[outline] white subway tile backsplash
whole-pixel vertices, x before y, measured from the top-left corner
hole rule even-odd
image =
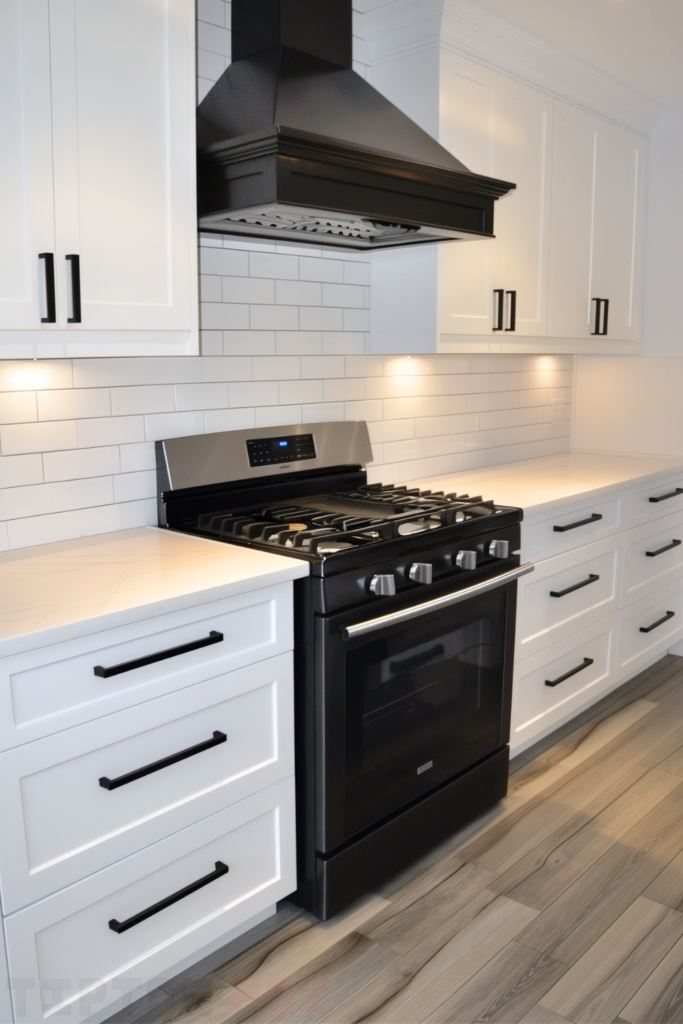
[[[322,289],[323,293],[323,305],[328,306],[364,309],[366,304],[365,297],[365,289],[362,287],[344,284],[324,284]],[[365,266],[363,263],[358,266]]]
[[[299,257],[277,253],[249,252],[249,270],[252,277],[297,280],[299,276]]]
[[[224,0],[198,0],[197,7],[197,15],[198,21],[205,22],[222,27],[229,27],[226,23],[226,5]]]
[[[252,360],[248,357],[226,357],[207,358],[201,359],[202,381],[207,383],[229,381],[250,380],[252,376]]]
[[[129,473],[123,473],[114,477],[114,502],[127,502],[156,497],[156,471],[148,471]]]
[[[298,424],[302,422],[302,410],[301,406],[291,405],[292,406],[280,405],[270,407],[265,407],[256,409],[256,427],[277,427]]]
[[[276,303],[286,305],[309,306],[320,305],[322,301],[322,286],[318,283],[301,281],[279,280],[275,282]]]
[[[86,420],[78,423],[78,448],[100,447],[145,441],[144,420],[142,416],[116,416],[111,418]],[[74,447],[72,444],[64,447]]]
[[[244,251],[232,249],[209,247],[202,245],[199,250],[199,257],[201,274],[216,275],[223,277],[246,277],[249,273],[249,254]]]
[[[343,330],[343,311],[340,309],[320,307],[299,307],[299,314],[300,330],[307,331],[338,332]]]
[[[37,420],[37,404],[35,392],[8,392],[0,394],[0,424],[32,422]]]
[[[0,448],[3,456],[70,449],[77,447],[77,421],[4,425],[0,429]]]
[[[198,21],[197,26],[197,44],[199,48],[213,52],[219,53],[229,59],[231,55],[231,31],[227,28],[222,28],[214,24],[207,24],[202,21]]]
[[[301,359],[301,376],[303,379],[318,378],[342,378],[345,374],[345,365],[343,357],[333,356],[308,356]]]
[[[181,411],[224,409],[229,403],[229,383],[208,383],[181,385],[176,386],[176,410]]]
[[[228,330],[223,333],[224,343],[224,352],[226,356],[239,356],[272,355],[276,353],[276,335],[274,331],[236,330]]]
[[[370,311],[367,309],[359,309],[345,308],[343,311],[343,330],[346,332],[364,332],[366,333],[370,331]]]
[[[301,375],[301,360],[297,357],[276,356],[270,358],[254,357],[252,361],[252,375],[254,380],[277,380],[298,379]]]
[[[116,446],[107,448],[78,449],[70,451],[52,452],[46,452],[43,456],[44,476],[45,482],[54,482],[99,477],[117,474],[122,471],[120,455],[120,449]]]
[[[322,381],[316,380],[292,380],[279,382],[279,403],[286,405],[319,403],[323,401],[323,394]]]
[[[256,417],[254,408],[245,408],[241,409],[215,410],[205,412],[205,433],[210,433],[253,428],[256,424]]]
[[[103,477],[93,479],[77,480],[6,489],[0,492],[0,519],[7,520],[79,509],[88,506],[106,505],[112,503],[114,494],[112,477]]]
[[[323,349],[323,337],[322,332],[308,331],[278,331],[276,335],[276,353],[283,356],[290,355],[310,356],[322,353]]]
[[[299,310],[297,306],[275,305],[252,305],[250,316],[251,327],[255,330],[290,331],[299,329]]]
[[[150,385],[134,387],[116,388],[112,390],[111,397],[112,415],[117,416],[128,416],[140,414],[168,412],[175,410],[175,388],[171,385]]]
[[[43,456],[39,454],[31,454],[6,457],[0,458],[0,488],[6,488],[39,483],[43,480]]]
[[[238,278],[222,278],[222,302],[227,303],[256,303],[272,304],[276,301],[275,296],[275,282],[267,279],[255,278],[242,279]]]
[[[53,420],[82,419],[109,416],[112,412],[110,393],[110,389],[81,389],[73,391],[64,390],[39,392],[37,396],[38,416],[40,420]]]
[[[197,357],[164,357],[162,358],[144,358],[142,362],[143,378],[142,383],[149,385],[190,383],[202,381],[202,368],[203,360]]]
[[[229,331],[250,329],[249,305],[238,304],[206,303],[202,302],[200,306],[200,322],[203,330],[224,330]]]
[[[116,387],[130,385],[138,385],[144,382],[142,375],[142,363],[140,359],[130,358],[112,359],[80,359],[74,360],[73,371],[73,385],[68,385],[77,389],[86,388]]]
[[[50,389],[70,388],[74,386],[72,364],[70,360],[43,360],[39,361],[27,360],[20,361],[2,360],[0,364],[0,392],[11,391],[28,391]]]
[[[366,398],[366,387],[370,382],[360,378],[343,379],[333,378],[324,381],[324,401],[339,402],[362,400]]]
[[[200,350],[202,355],[209,356],[221,355],[224,351],[223,342],[223,331],[212,331],[204,330],[200,332]]]
[[[202,433],[204,429],[204,416],[202,411],[189,411],[144,416],[145,440],[154,441]]]
[[[278,401],[278,384],[276,380],[271,382],[243,382],[230,384],[230,406],[234,408],[249,406],[253,407],[275,405]]]
[[[308,281],[338,283],[343,283],[344,279],[346,264],[338,260],[327,260],[302,257],[300,260],[300,272],[299,276],[302,281]]]
[[[120,455],[120,471],[124,473],[139,472],[145,470],[151,470],[156,468],[154,443],[148,442],[144,442],[136,444],[121,445],[119,449]]]

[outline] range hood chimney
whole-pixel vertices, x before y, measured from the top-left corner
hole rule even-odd
[[[201,230],[367,250],[453,239],[492,237],[494,202],[516,186],[473,173],[352,70],[352,0],[232,0],[232,63],[197,109],[199,220]]]

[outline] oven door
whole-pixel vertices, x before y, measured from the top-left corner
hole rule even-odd
[[[525,566],[465,589],[447,592],[418,605],[392,602],[392,610],[376,618],[360,619],[359,611],[318,619],[319,664],[318,695],[318,851],[327,854],[359,833],[370,828],[508,743],[512,681],[517,578],[534,567]]]

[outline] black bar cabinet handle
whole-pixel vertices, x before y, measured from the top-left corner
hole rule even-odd
[[[594,523],[603,519],[602,515],[597,513],[590,516],[589,518],[566,525],[554,525],[554,532],[558,532],[562,533],[565,532]]]
[[[40,318],[42,323],[56,323],[56,297],[55,278],[54,253],[39,253],[39,259],[44,261],[45,283],[46,316]]]
[[[109,928],[119,934],[124,932],[153,916],[223,876],[229,872],[229,867],[221,861],[216,861],[214,871],[168,897],[122,922],[113,919],[109,921]]]
[[[672,611],[668,611],[664,616],[654,623],[648,627],[640,627],[640,632],[643,633],[648,634],[674,617],[676,613]]]
[[[509,314],[509,326],[505,328],[506,332],[516,332],[516,316],[517,294],[516,290],[506,292],[510,299]]]
[[[80,259],[78,254],[70,254],[65,257],[66,261],[70,263],[71,271],[72,315],[66,319],[68,323],[81,323],[81,295],[80,272]]]
[[[494,332],[499,331],[503,331],[505,326],[504,322],[505,306],[505,293],[504,289],[494,289],[494,325],[492,329]]]
[[[103,777],[99,779],[99,786],[111,791],[119,788],[207,750],[227,742],[227,735],[219,731],[214,731],[213,738],[136,770],[114,779]]]
[[[646,552],[646,557],[656,557],[662,554],[672,550],[681,545],[683,541],[676,539],[674,539],[671,544],[665,546],[655,551],[650,551]]]
[[[673,498],[683,494],[683,488],[677,488],[672,492],[670,492],[664,495],[652,497],[648,498],[650,503],[659,503]]]
[[[549,687],[554,687],[559,685],[575,675],[581,672],[590,666],[594,664],[594,659],[585,658],[582,664],[569,671],[560,677],[554,680],[546,680],[545,685]]]
[[[610,305],[610,300],[605,298],[604,303],[604,310],[602,330],[602,336],[607,336],[608,334],[609,309]]]
[[[216,631],[211,631],[208,637],[132,661],[109,667],[95,666],[93,671],[96,676],[107,678],[152,664],[224,641],[224,635]]]
[[[554,598],[561,598],[567,595],[598,581],[601,576],[591,573],[587,579],[564,590],[558,592],[556,591],[551,591],[550,596]]]

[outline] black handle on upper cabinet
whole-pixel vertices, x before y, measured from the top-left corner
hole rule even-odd
[[[640,632],[647,634],[651,632],[674,617],[675,617],[675,612],[669,611],[661,618],[650,626],[648,627],[640,627]]]
[[[509,326],[505,327],[506,332],[516,332],[516,317],[517,295],[517,290],[513,290],[506,293],[509,298]]]
[[[683,488],[677,488],[672,492],[670,492],[664,495],[649,498],[649,503],[659,503],[665,501],[683,494]]]
[[[173,648],[151,655],[125,663],[110,667],[96,666],[93,670],[95,675],[103,678],[107,678],[143,667],[164,660],[171,658],[224,641],[224,635],[216,631],[211,631],[208,637],[200,640]]]
[[[655,551],[647,551],[646,554],[647,557],[656,557],[662,554],[672,550],[681,545],[683,541],[676,539],[674,539],[671,544],[665,546]]]
[[[602,335],[607,337],[608,333],[609,312],[610,304],[610,300],[605,298],[604,303],[604,307],[603,324]]]
[[[545,685],[549,687],[554,687],[560,684],[594,664],[594,659],[585,658],[582,664],[569,671],[560,677],[552,681],[548,680],[545,681]]]
[[[228,873],[230,868],[221,861],[216,861],[214,871],[168,897],[122,922],[113,919],[109,921],[109,928],[119,934],[124,932],[162,911]]]
[[[100,786],[110,791],[131,783],[151,774],[226,742],[227,735],[219,731],[214,731],[212,739],[208,740],[170,756],[150,764],[144,767],[114,779],[103,777],[99,779]]]
[[[56,297],[55,278],[54,253],[39,253],[39,259],[44,261],[46,316],[40,318],[42,323],[56,323]]]
[[[559,532],[561,533],[573,530],[580,527],[594,523],[603,519],[602,514],[592,514],[589,518],[566,525],[554,525],[554,532]]]
[[[592,300],[596,303],[596,312],[595,329],[592,333],[592,336],[607,336],[608,332],[609,314],[609,299],[596,298]]]
[[[494,324],[492,330],[495,332],[505,330],[505,293],[504,289],[494,289]]]
[[[81,308],[80,257],[76,254],[70,254],[65,257],[66,261],[70,264],[71,282],[71,297],[72,295],[71,309],[72,315],[66,319],[68,323],[82,323]]]
[[[587,579],[577,584],[558,592],[556,591],[551,591],[550,596],[554,598],[561,598],[567,595],[598,581],[601,576],[591,573]]]

